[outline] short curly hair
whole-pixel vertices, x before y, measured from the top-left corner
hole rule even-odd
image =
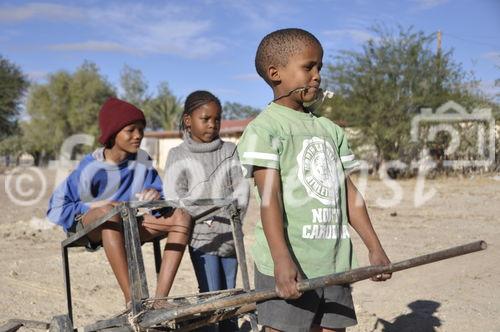
[[[255,66],[258,74],[270,85],[272,84],[267,76],[267,68],[272,65],[277,66],[286,66],[290,57],[302,50],[302,46],[314,44],[322,48],[321,44],[315,36],[309,32],[298,28],[288,28],[274,31],[264,37],[258,46],[255,58]]]

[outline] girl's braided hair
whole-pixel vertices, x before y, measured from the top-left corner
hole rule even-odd
[[[183,114],[182,112],[179,127],[180,131],[182,132],[186,131],[184,122],[184,118],[186,115],[190,115],[197,109],[202,106],[211,102],[214,102],[222,111],[222,107],[220,101],[216,96],[209,92],[204,90],[197,90],[188,95],[185,102],[184,107]]]

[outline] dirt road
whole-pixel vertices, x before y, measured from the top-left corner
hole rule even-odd
[[[500,331],[500,248],[498,244],[500,237],[500,177],[489,175],[484,177],[438,179],[425,181],[425,192],[435,191],[433,198],[419,206],[415,205],[416,180],[397,181],[397,185],[401,188],[401,202],[390,202],[395,192],[380,180],[369,180],[365,196],[374,225],[389,256],[394,261],[482,239],[488,242],[489,247],[486,251],[397,273],[390,281],[383,283],[364,281],[353,285],[359,325],[348,331],[456,331],[466,329],[472,331]],[[25,178],[18,187],[25,195],[24,200],[42,193],[42,197],[37,203],[21,207],[9,196],[14,194],[16,176],[1,175],[0,204],[2,216],[0,220],[0,324],[11,318],[22,318],[48,321],[51,317],[65,312],[65,299],[61,265],[60,242],[64,237],[64,232],[43,220],[49,195],[53,187],[54,175],[52,171],[42,170],[48,188],[41,192],[42,183],[38,181],[31,183]],[[70,250],[70,257],[75,307],[74,311],[77,327],[101,319],[119,311],[124,307],[120,292],[102,250],[92,254],[76,247]],[[189,258],[185,255],[171,295],[195,293],[197,289]],[[258,217],[258,211],[253,200],[244,228],[247,248],[253,243],[252,229]],[[155,286],[152,246],[146,244],[143,248],[151,293]],[[351,231],[360,264],[367,265],[367,254],[360,239]],[[9,181],[9,192],[5,191],[5,181]],[[250,260],[249,267],[253,276],[253,265]]]

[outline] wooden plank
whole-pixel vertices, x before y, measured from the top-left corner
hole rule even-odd
[[[53,317],[50,323],[49,331],[47,332],[72,332],[74,331],[72,323],[68,315],[59,315]]]
[[[128,320],[128,318],[126,314],[120,316],[109,319],[98,321],[96,323],[90,324],[84,327],[84,332],[91,332],[110,328],[119,327],[130,327]]]
[[[51,325],[47,322],[38,321],[32,320],[12,319],[8,321],[4,324],[5,325],[0,326],[0,332],[14,332],[18,330],[19,328],[24,327],[32,329],[39,329],[48,330],[50,326]]]
[[[9,320],[7,323],[1,326],[0,327],[0,332],[14,332],[16,331],[23,326],[23,323],[21,321],[15,320]],[[47,330],[48,328],[48,323],[47,325]]]
[[[123,326],[121,327],[116,327],[108,328],[100,330],[102,332],[131,332],[135,330],[130,326]],[[148,332],[150,332],[152,331],[148,329]]]

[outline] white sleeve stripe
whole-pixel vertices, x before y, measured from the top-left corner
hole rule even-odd
[[[348,162],[354,160],[355,157],[354,154],[352,154],[345,156],[341,156],[341,161],[344,162]]]
[[[269,153],[253,152],[244,152],[243,154],[243,158],[246,159],[260,159],[265,160],[278,161],[279,159],[278,155]]]
[[[348,165],[349,166],[344,167],[347,169],[350,169],[359,167],[360,165],[361,164],[357,161],[353,163]]]

